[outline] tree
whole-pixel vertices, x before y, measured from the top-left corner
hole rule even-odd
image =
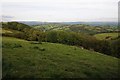
[[[53,42],[53,43],[57,42],[57,32],[55,31],[49,31],[51,32],[47,32],[47,34],[46,38],[48,42]]]

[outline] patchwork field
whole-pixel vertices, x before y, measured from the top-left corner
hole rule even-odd
[[[3,37],[2,40],[2,47],[3,53],[2,51],[3,59],[3,78],[69,78],[109,78],[117,78],[118,76],[118,60],[120,59],[113,57],[109,56],[92,51],[91,51],[84,49],[79,48],[74,46],[70,46],[61,44],[54,43],[42,42],[42,44],[37,42],[32,42],[15,38],[9,37]]]
[[[102,33],[94,35],[97,39],[102,40],[109,39],[113,39],[118,37],[118,33]]]

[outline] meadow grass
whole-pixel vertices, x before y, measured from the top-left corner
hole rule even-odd
[[[2,51],[3,59],[3,78],[45,78],[117,78],[118,76],[118,61],[119,59],[114,57],[108,56],[103,54],[88,50],[79,48],[74,46],[70,46],[61,44],[54,43],[42,42],[42,44],[31,44],[31,42],[19,39],[8,37],[3,37],[2,40],[3,45],[1,46],[5,46],[2,48],[3,52]],[[20,47],[16,47],[15,44],[18,45],[20,45]],[[40,49],[45,49],[43,50]]]

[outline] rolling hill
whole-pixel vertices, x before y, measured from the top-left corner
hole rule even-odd
[[[116,22],[47,22],[33,21],[20,21],[18,22],[23,23],[29,25],[36,25],[47,24],[54,23],[67,24],[85,24],[93,26],[101,26],[106,25],[113,26],[117,26],[119,24]]]
[[[3,37],[2,40],[3,61],[3,78],[118,78],[118,63],[119,59],[114,57],[113,57],[98,53],[98,52],[91,51],[73,46],[69,46],[67,45],[54,43],[42,42],[42,44],[37,42],[33,42],[15,38],[9,37]]]
[[[94,26],[83,24],[64,24],[60,23],[62,24],[58,23],[60,24],[56,23],[51,23],[47,24],[44,24],[31,26],[34,28],[39,29],[43,31],[50,31],[55,30],[70,31],[77,32],[89,34],[93,34],[91,35],[98,33],[103,33],[114,32],[118,32],[118,30],[117,26]]]

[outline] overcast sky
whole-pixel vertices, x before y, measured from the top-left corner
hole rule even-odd
[[[51,22],[49,21],[55,22],[55,21],[59,22],[78,21],[117,21],[118,13],[118,1],[120,0],[2,0],[1,4],[2,14],[2,18],[5,22],[5,20],[9,21],[13,20],[12,21],[36,21]]]

